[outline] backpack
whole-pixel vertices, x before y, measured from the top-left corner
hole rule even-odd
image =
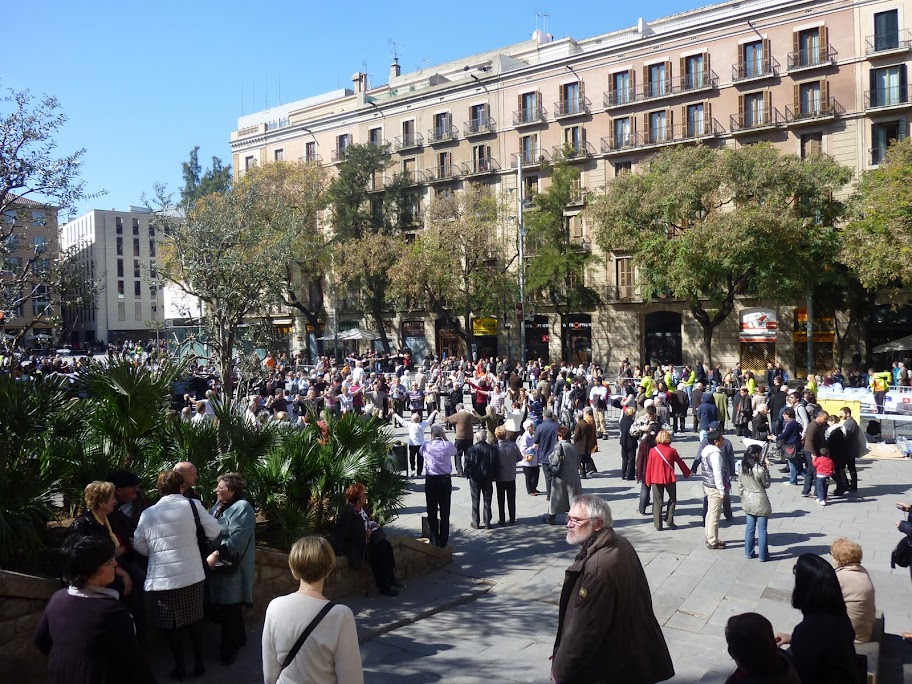
[[[805,408],[808,415],[809,421],[814,421],[821,408],[819,404],[808,402]]]
[[[912,562],[912,541],[908,536],[904,536],[897,545],[891,554],[891,568],[895,568],[897,565],[904,568],[909,567]]]

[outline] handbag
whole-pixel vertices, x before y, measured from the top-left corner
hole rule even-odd
[[[546,460],[542,465],[543,469],[552,477],[561,478],[561,474],[564,462],[562,446],[560,442],[555,449],[559,451],[559,462],[556,466],[550,463],[550,459]]]
[[[304,630],[296,641],[292,648],[287,655],[281,665],[280,672],[286,668],[291,664],[308,637],[328,613],[336,604],[330,601],[322,608]]]
[[[899,542],[891,554],[891,569],[897,566],[905,568],[912,564],[912,541],[908,536],[904,536]]]
[[[797,444],[784,444],[782,448],[784,454],[787,459],[792,459],[796,458],[797,452]]]
[[[197,542],[199,548],[205,573],[226,574],[236,572],[240,565],[241,556],[219,554],[219,560],[214,566],[210,566],[207,559],[216,549],[203,530],[197,508],[192,500],[189,499],[195,522]],[[250,539],[247,545],[249,548]]]

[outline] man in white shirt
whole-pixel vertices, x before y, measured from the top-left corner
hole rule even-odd
[[[589,394],[589,401],[594,413],[597,436],[600,440],[607,438],[607,428],[605,422],[605,412],[607,407],[608,395],[608,381],[600,381],[596,378],[593,386]]]

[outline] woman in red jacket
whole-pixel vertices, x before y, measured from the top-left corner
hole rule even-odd
[[[668,493],[668,510],[664,521],[673,530],[676,526],[673,521],[676,502],[676,478],[673,464],[678,464],[684,477],[688,478],[691,472],[678,453],[671,445],[672,437],[668,431],[661,430],[656,437],[656,444],[650,451],[647,461],[645,473],[645,484],[652,488],[654,524],[657,530],[662,530],[662,513],[664,494]]]

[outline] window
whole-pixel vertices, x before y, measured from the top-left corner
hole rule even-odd
[[[874,51],[882,51],[899,48],[899,35],[898,10],[895,9],[874,14]]]
[[[124,280],[120,279],[117,284],[118,288],[118,298],[123,299],[125,295],[125,287]]]
[[[123,235],[123,221],[121,217],[115,217],[115,229],[117,235]]]
[[[634,271],[631,257],[615,257],[616,273],[617,296],[620,298],[628,298],[632,296],[633,292],[633,281]]]
[[[151,320],[156,321],[158,320],[158,309],[157,305],[153,304],[151,307],[151,317],[150,315]]]
[[[536,122],[540,120],[540,95],[537,91],[533,91],[519,95],[519,115],[516,123],[523,124]]]
[[[907,68],[904,64],[870,70],[870,107],[894,106],[908,102],[907,73]]]
[[[622,148],[632,145],[631,126],[631,117],[615,118],[613,124],[614,148]]]
[[[126,319],[125,311],[126,311],[125,307],[125,303],[121,302],[118,305],[118,321],[125,321]]]
[[[148,228],[148,233],[150,238],[154,238],[156,235],[156,228],[155,224],[150,222]]]
[[[561,85],[560,90],[561,92],[560,113],[568,115],[578,114],[583,111],[582,89],[580,81]]]
[[[345,149],[351,145],[352,140],[352,136],[349,134],[343,134],[336,137],[336,149],[339,154],[343,153]]]
[[[822,142],[823,142],[823,132],[802,134],[800,140],[800,156],[803,159],[816,154],[821,154],[823,150]]]
[[[708,60],[708,55],[700,54],[686,57],[683,59],[684,81],[684,86],[685,90],[699,89],[704,88],[708,79],[706,73],[708,70],[706,64]]]
[[[46,253],[47,249],[47,237],[37,236],[33,238],[34,253],[39,254]]]
[[[4,269],[12,272],[18,275],[22,271],[23,259],[19,256],[7,256],[3,258],[4,265]]]
[[[521,149],[522,163],[527,165],[539,162],[538,161],[538,134],[531,134],[520,137]]]
[[[415,173],[416,167],[416,159],[414,158],[402,159],[402,175],[413,181],[416,179]]]
[[[577,155],[583,152],[583,145],[585,138],[584,129],[580,126],[572,126],[564,129],[563,134],[563,143],[565,148],[569,148],[571,155]]]
[[[156,244],[155,240],[151,239],[149,241],[149,256],[151,257],[155,257],[156,255]]]
[[[487,104],[477,104],[471,106],[469,110],[470,121],[469,124],[469,132],[473,133],[485,130],[489,122],[488,119],[488,108]]]
[[[245,167],[244,165],[245,172],[256,166],[256,160],[254,156],[246,156],[245,159]]]
[[[5,241],[6,250],[9,252],[14,252],[19,251],[19,240],[17,235],[13,234],[7,237]]]
[[[413,120],[402,121],[402,143],[407,146],[412,145],[416,142],[415,129],[415,121]]]
[[[645,67],[647,80],[647,92],[650,97],[658,97],[667,94],[668,83],[667,79],[670,75],[670,69],[666,62],[650,65]]]
[[[827,27],[818,27],[794,33],[794,47],[795,53],[792,59],[792,66],[805,67],[815,66],[826,61],[828,49]]]
[[[670,139],[668,121],[668,112],[665,110],[653,111],[647,115],[649,143],[661,143]]]
[[[117,259],[117,278],[124,278],[124,264],[123,259]]]
[[[134,296],[137,298],[141,297],[141,281],[137,280],[135,281],[134,282]]]
[[[284,149],[277,149],[275,150],[274,151],[274,161],[283,161],[285,160],[285,156]]]
[[[749,128],[763,125],[766,123],[765,92],[748,93],[743,96],[743,100],[742,123],[744,128]]]
[[[872,137],[872,164],[876,165],[882,162],[884,158],[889,145],[895,142],[904,140],[907,135],[907,127],[906,118],[897,120],[872,124],[871,139]]]
[[[50,305],[49,296],[49,287],[46,285],[39,285],[35,287],[32,299],[33,317],[37,318],[46,314]]]
[[[382,145],[382,127],[376,127],[369,129],[368,134],[368,140],[369,144],[378,147]]]
[[[632,173],[632,161],[624,161],[622,162],[616,162],[614,165],[614,172],[615,178],[623,173]]]
[[[434,114],[433,118],[434,126],[433,132],[435,139],[439,140],[448,138],[450,137],[451,119],[451,114],[446,112]]]
[[[134,302],[134,319],[137,321],[143,321],[142,312],[142,306],[141,302]]]
[[[490,155],[490,146],[486,145],[477,145],[472,148],[473,171],[479,173],[486,172],[491,170]]]
[[[117,256],[123,256],[123,237],[116,237],[116,252]]]
[[[797,109],[802,117],[806,117],[815,116],[821,114],[823,110],[821,83],[820,80],[796,85],[798,98]]]
[[[132,233],[135,237],[135,235],[139,235],[139,222],[138,218],[133,217],[135,218],[132,218]]]
[[[764,75],[766,72],[766,57],[764,48],[767,40],[760,40],[747,43],[742,46],[742,54],[741,75],[745,78],[752,78]]]
[[[138,259],[134,259],[133,266],[133,278],[140,278],[141,275],[140,270],[140,263]]]
[[[584,237],[582,217],[578,214],[575,214],[567,217],[568,229],[570,240],[574,242],[581,242]],[[580,188],[575,188],[575,192],[580,193]]]
[[[139,238],[134,238],[133,241],[133,256],[137,258],[140,254],[140,243]]]
[[[523,177],[523,195],[524,199],[529,200],[533,195],[538,193],[539,185],[539,179],[538,175],[527,175]]]
[[[305,163],[312,163],[317,161],[316,154],[316,142],[310,141],[305,144]]]
[[[707,124],[707,120],[704,103],[689,105],[686,108],[686,133],[687,137],[696,137],[707,134],[708,129]]]
[[[616,104],[621,105],[632,101],[632,71],[625,71],[613,74],[611,80],[613,100],[612,104]]]
[[[447,152],[441,152],[436,155],[436,172],[438,177],[442,178],[446,178],[452,175],[452,170],[451,153]]]
[[[46,222],[45,217],[45,212],[37,210],[31,210],[31,222],[37,225],[45,226]]]

